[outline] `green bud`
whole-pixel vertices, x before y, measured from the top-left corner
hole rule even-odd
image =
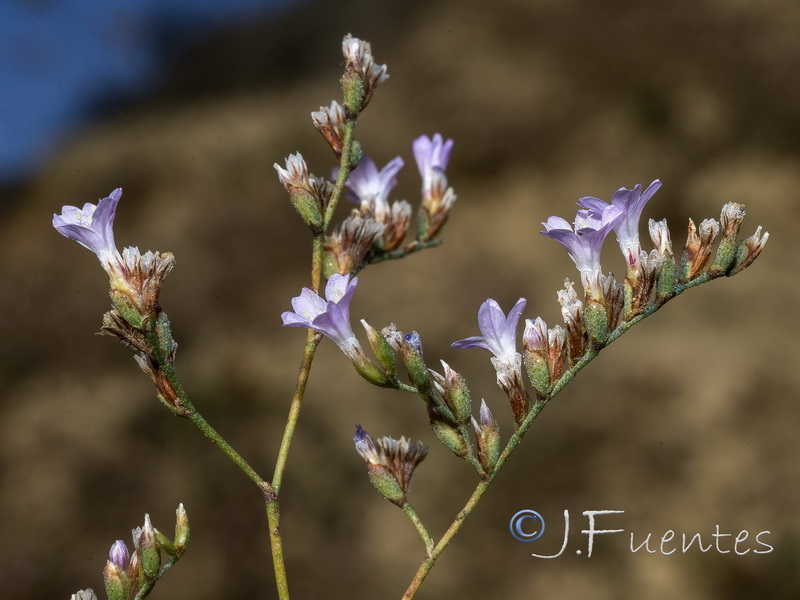
[[[394,387],[394,383],[382,372],[369,361],[366,356],[363,356],[363,360],[353,360],[352,363],[359,375],[367,381],[372,384],[379,387]]]
[[[141,567],[146,581],[151,581],[157,578],[161,562],[160,550],[150,518],[146,513],[144,525],[139,536],[139,551],[141,558]]]
[[[363,151],[359,142],[353,139],[351,146],[350,163],[350,169],[352,170],[356,168],[360,162],[363,155]]]
[[[608,315],[604,303],[589,298],[585,308],[584,317],[588,334],[595,348],[599,348],[603,346],[608,336]]]
[[[396,375],[396,363],[394,354],[390,346],[382,334],[375,329],[364,320],[361,320],[362,325],[366,331],[368,338],[369,344],[379,363],[386,373],[393,379]]]
[[[406,503],[406,497],[404,492],[394,475],[384,466],[377,464],[368,463],[367,468],[370,481],[377,491],[386,499],[400,507]]]
[[[417,232],[416,236],[418,240],[423,241],[428,241],[428,233],[430,229],[430,220],[428,214],[424,209],[420,208],[417,213]]]
[[[551,382],[549,368],[547,360],[537,353],[532,351],[526,351],[524,354],[524,362],[529,379],[535,390],[538,399],[545,399],[549,395]]]
[[[666,301],[674,295],[678,277],[677,266],[674,257],[670,255],[665,256],[658,274],[656,286],[656,299],[661,302]]]
[[[500,454],[500,434],[499,427],[487,405],[483,399],[479,412],[479,421],[471,419],[477,442],[479,461],[485,473],[490,474],[496,464]]]
[[[183,553],[188,545],[190,537],[190,529],[188,517],[182,502],[176,510],[176,520],[174,542],[176,550],[179,554]]]
[[[708,270],[710,276],[720,276],[726,273],[734,263],[737,255],[737,248],[738,244],[735,238],[726,236],[720,241],[715,258]]]
[[[155,537],[158,544],[160,548],[164,550],[168,555],[172,556],[175,554],[176,550],[174,543],[162,533],[158,529],[154,529]]]
[[[465,458],[469,453],[469,449],[467,444],[458,428],[445,420],[439,410],[428,404],[428,412],[432,428],[436,436],[442,444],[460,458]]]
[[[465,379],[462,375],[455,371],[445,362],[441,360],[444,370],[444,383],[443,381],[444,392],[443,396],[447,405],[452,411],[455,418],[458,423],[463,424],[468,423],[471,417],[472,407],[470,393]]]
[[[172,336],[170,322],[166,313],[162,311],[158,315],[156,322],[155,331],[159,346],[164,356],[169,361],[177,347],[177,345]]]
[[[354,117],[359,115],[363,108],[364,90],[364,83],[361,74],[354,69],[347,69],[341,80],[343,95],[343,104],[347,117]]]
[[[106,565],[103,571],[103,576],[106,593],[109,600],[128,600],[131,592],[131,581],[125,570],[120,568],[110,561],[107,561]]]
[[[317,197],[301,187],[291,187],[288,190],[291,203],[306,224],[313,230],[321,229],[322,225],[322,217]]]
[[[140,330],[144,329],[147,319],[147,315],[143,315],[131,300],[129,295],[112,287],[110,291],[110,295],[113,306],[126,322],[136,329]]]

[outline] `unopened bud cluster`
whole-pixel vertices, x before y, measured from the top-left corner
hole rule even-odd
[[[128,600],[135,597],[142,598],[147,595],[155,582],[163,574],[162,565],[162,550],[167,556],[170,566],[179,560],[187,548],[190,534],[188,519],[184,508],[181,503],[176,511],[175,537],[171,540],[153,527],[149,515],[145,515],[144,524],[132,530],[133,552],[131,552],[123,540],[118,540],[112,544],[103,574],[105,588],[108,600]],[[96,594],[89,588],[72,594],[72,600],[97,600]]]

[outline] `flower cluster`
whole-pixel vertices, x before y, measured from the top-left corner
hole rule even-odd
[[[123,191],[117,188],[107,197],[100,200],[97,205],[86,203],[81,210],[74,206],[63,206],[61,214],[54,214],[52,223],[55,229],[64,236],[75,241],[95,253],[110,279],[110,293],[114,306],[126,321],[136,328],[142,328],[146,320],[159,312],[158,300],[164,279],[176,261],[171,253],[146,252],[143,256],[137,247],[126,247],[120,255],[115,245],[113,225],[116,210]]]
[[[128,600],[132,598],[144,598],[155,583],[163,573],[161,569],[161,556],[162,550],[169,558],[171,564],[177,562],[186,550],[189,540],[190,532],[187,514],[181,503],[176,511],[175,537],[172,541],[153,527],[149,515],[145,515],[143,526],[132,530],[134,552],[130,552],[124,541],[118,540],[112,544],[103,573],[105,589],[109,600]],[[72,600],[98,600],[96,595],[91,588],[79,591],[72,595]]]
[[[380,170],[370,156],[364,155],[345,183],[350,199],[359,206],[326,240],[327,263],[326,271],[344,274],[358,271],[365,264],[413,250],[435,239],[445,224],[456,198],[453,189],[447,185],[445,171],[453,144],[452,140],[444,140],[438,132],[431,138],[422,135],[412,143],[413,151],[422,180],[422,199],[417,216],[417,240],[402,250],[411,223],[412,207],[405,199],[389,203],[389,195],[397,183],[397,176],[404,165],[403,159],[397,155]]]
[[[406,504],[406,498],[412,475],[419,464],[426,456],[429,450],[419,441],[411,444],[404,436],[398,440],[388,437],[384,437],[374,440],[361,426],[357,424],[354,440],[356,450],[366,462],[370,479],[375,488],[388,500],[401,507]]]

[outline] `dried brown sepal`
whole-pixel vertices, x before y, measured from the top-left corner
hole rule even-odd
[[[159,298],[164,278],[175,266],[175,256],[169,252],[163,253],[148,251],[142,256],[136,247],[128,247],[123,249],[122,256],[127,273],[127,279],[138,292],[137,302],[141,303],[142,313],[146,315],[156,315],[159,310]]]
[[[557,292],[558,300],[561,306],[562,316],[566,325],[569,354],[572,363],[577,362],[584,354],[586,350],[586,344],[588,340],[584,318],[583,302],[580,301],[572,283],[569,279],[565,279],[564,285],[564,289]]]
[[[600,274],[600,278],[608,319],[608,331],[611,332],[620,324],[622,314],[624,307],[624,289],[623,285],[617,283],[612,273],[605,275]]]
[[[148,353],[149,349],[144,334],[141,330],[134,327],[127,321],[122,316],[116,309],[104,313],[100,333],[102,335],[108,335],[116,338],[129,347],[140,352]]]
[[[422,242],[431,240],[442,230],[448,219],[451,210],[457,197],[452,187],[449,187],[447,177],[443,171],[434,171],[431,178],[430,185],[422,200],[418,214],[417,233],[418,240]]]
[[[182,402],[177,392],[167,376],[154,359],[147,352],[135,355],[134,358],[141,368],[151,379],[155,385],[157,397],[170,411],[179,416],[188,418],[189,414]]]
[[[329,107],[322,107],[317,111],[312,112],[311,116],[314,127],[320,132],[338,158],[342,153],[346,119],[344,109],[339,103],[334,100]]]
[[[328,265],[340,274],[345,275],[358,270],[369,256],[376,242],[384,232],[385,226],[371,219],[365,219],[360,216],[353,214],[342,222],[339,228],[327,237],[325,243],[325,250],[330,258]]]
[[[713,219],[706,219],[702,221],[698,230],[691,218],[688,225],[687,240],[682,253],[680,275],[680,281],[685,283],[694,279],[704,271],[708,264],[712,254],[712,248],[720,229],[719,223]]]
[[[408,491],[413,473],[421,461],[426,457],[428,450],[420,441],[411,444],[404,436],[398,440],[388,437],[383,437],[375,440],[358,425],[354,439],[355,445],[357,451],[367,463],[368,471],[372,483],[384,497],[401,507],[405,504],[405,495]]]
[[[769,238],[769,233],[764,232],[762,236],[762,227],[758,226],[756,232],[751,236],[739,243],[734,263],[728,275],[734,275],[746,268],[759,256]]]

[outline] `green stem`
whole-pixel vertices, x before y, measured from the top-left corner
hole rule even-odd
[[[327,231],[337,204],[342,195],[344,188],[346,182],[354,165],[351,164],[352,151],[356,124],[356,119],[353,117],[346,122],[339,170],[330,202],[326,208],[324,218],[323,231]]]
[[[422,540],[425,545],[427,556],[430,556],[434,547],[434,543],[431,537],[411,503],[406,502],[403,507],[404,512],[417,530]]]
[[[280,517],[279,494],[294,434],[299,418],[303,400],[314,356],[322,336],[314,330],[308,329],[301,364],[274,471],[271,486],[265,492],[271,549],[276,578],[277,589],[280,600],[289,600],[289,593],[282,544],[282,535],[280,525]],[[320,289],[322,274],[322,264],[324,253],[325,232],[329,226],[336,206],[344,190],[344,186],[351,169],[350,165],[356,120],[352,119],[346,125],[339,173],[329,204],[326,208],[322,231],[313,237],[311,275],[311,288],[316,294]]]
[[[161,354],[154,334],[150,334],[150,348],[159,361],[161,370],[165,373],[180,402],[182,409],[180,414],[188,419],[248,477],[254,483],[261,489],[272,489],[267,482],[263,480],[242,456],[215,430],[196,409],[186,393],[176,375],[173,367]]]
[[[402,600],[409,600],[413,598],[434,565],[438,557],[462,526],[520,442],[527,431],[541,412],[546,404],[568,385],[582,369],[598,355],[599,350],[590,350],[560,378],[546,400],[535,403],[517,430],[510,438],[491,473],[478,484],[467,502],[458,514],[445,533],[429,554],[422,562],[404,595]],[[609,335],[604,347],[610,344],[626,332],[635,324],[657,311],[668,301],[687,290],[717,278],[705,273],[689,282],[677,284],[671,297],[661,302],[653,302],[641,313],[630,320],[621,324]]]
[[[161,567],[156,577],[151,581],[145,582],[139,590],[133,600],[143,600],[150,592],[160,578],[179,560],[180,556],[177,557],[171,558],[163,565]]]
[[[182,409],[181,414],[187,418],[210,440],[243,471],[246,476],[258,486],[264,496],[270,532],[270,538],[276,584],[280,600],[289,600],[287,578],[283,557],[282,542],[280,535],[279,520],[279,514],[276,491],[269,482],[263,480],[245,460],[204,418],[195,408],[179,381],[170,362],[165,359],[154,334],[150,334],[149,342],[154,355],[159,361],[162,370],[166,375],[178,398]],[[168,569],[174,562],[165,564]],[[137,600],[145,595],[137,595]],[[155,582],[148,586],[149,590]]]

